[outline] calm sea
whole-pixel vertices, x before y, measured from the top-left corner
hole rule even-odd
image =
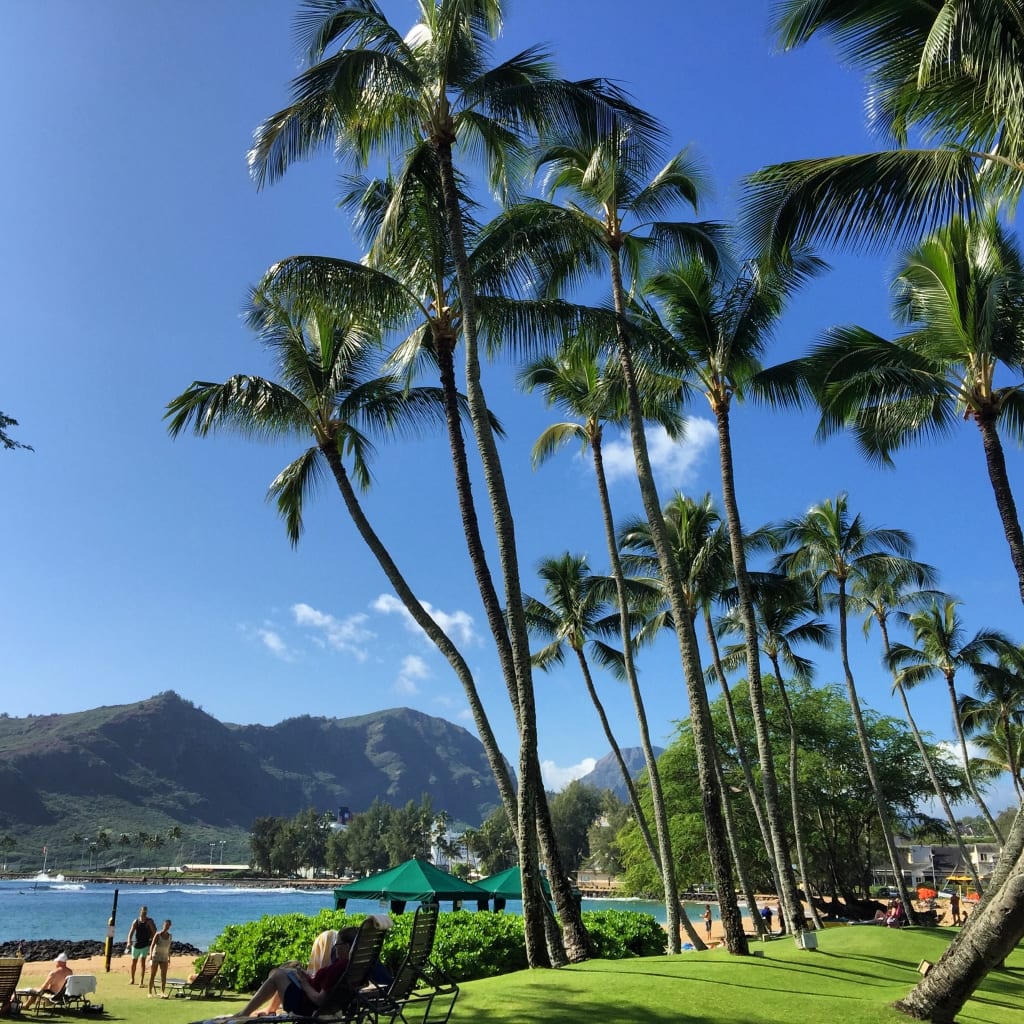
[[[299,912],[311,915],[334,907],[331,890],[308,890],[287,886],[271,889],[197,884],[173,885],[152,884],[120,886],[115,940],[124,943],[129,926],[141,905],[147,905],[150,916],[158,921],[171,918],[174,938],[205,950],[226,925],[256,920],[264,916]],[[101,940],[105,937],[114,895],[113,885],[4,880],[0,882],[0,942],[38,939]],[[647,912],[664,922],[664,905],[653,900],[584,900],[584,910],[613,909]],[[388,908],[374,901],[350,900],[347,905],[349,913],[377,913]],[[699,921],[703,903],[688,905],[691,920]],[[516,912],[520,906],[510,900],[506,910]],[[718,907],[712,904],[713,916],[718,917]]]

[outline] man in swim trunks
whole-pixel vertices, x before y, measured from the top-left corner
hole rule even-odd
[[[145,985],[146,965],[146,959],[149,954],[152,941],[157,931],[156,923],[148,916],[148,910],[147,906],[141,906],[139,916],[133,921],[128,934],[128,950],[132,957],[130,969],[130,984],[135,983],[137,965],[141,962],[141,972],[140,987]]]

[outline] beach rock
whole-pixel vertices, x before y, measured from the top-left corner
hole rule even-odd
[[[90,957],[103,955],[105,946],[104,941],[94,940],[81,940],[77,941],[50,939],[42,940],[12,940],[0,944],[0,957],[10,957],[22,955],[27,962],[44,962],[53,961],[61,952],[66,953],[70,960],[86,959]],[[205,952],[188,943],[172,941],[171,955],[200,956]],[[121,956],[124,950],[123,943],[114,946],[113,958]]]

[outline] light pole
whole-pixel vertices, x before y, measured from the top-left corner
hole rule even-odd
[[[224,840],[219,841],[220,849],[220,864],[223,865],[224,859],[224,848],[227,841]]]
[[[210,857],[209,862],[212,867],[213,862],[213,858],[214,850],[216,846],[216,842],[209,843],[210,853]]]

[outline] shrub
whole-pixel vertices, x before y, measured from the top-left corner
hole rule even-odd
[[[255,991],[273,968],[288,959],[306,963],[314,940],[320,932],[360,924],[365,914],[347,915],[344,911],[324,910],[313,916],[298,914],[267,916],[253,922],[227,926],[209,948],[227,953],[223,973],[226,985],[236,991]],[[518,914],[459,911],[440,914],[432,958],[433,964],[457,982],[509,973],[527,967],[522,919]],[[613,959],[664,954],[666,946],[665,932],[653,916],[632,911],[584,911],[583,920],[591,935],[598,958]],[[394,927],[388,931],[381,958],[392,971],[397,969],[408,946],[413,912],[393,916]]]

